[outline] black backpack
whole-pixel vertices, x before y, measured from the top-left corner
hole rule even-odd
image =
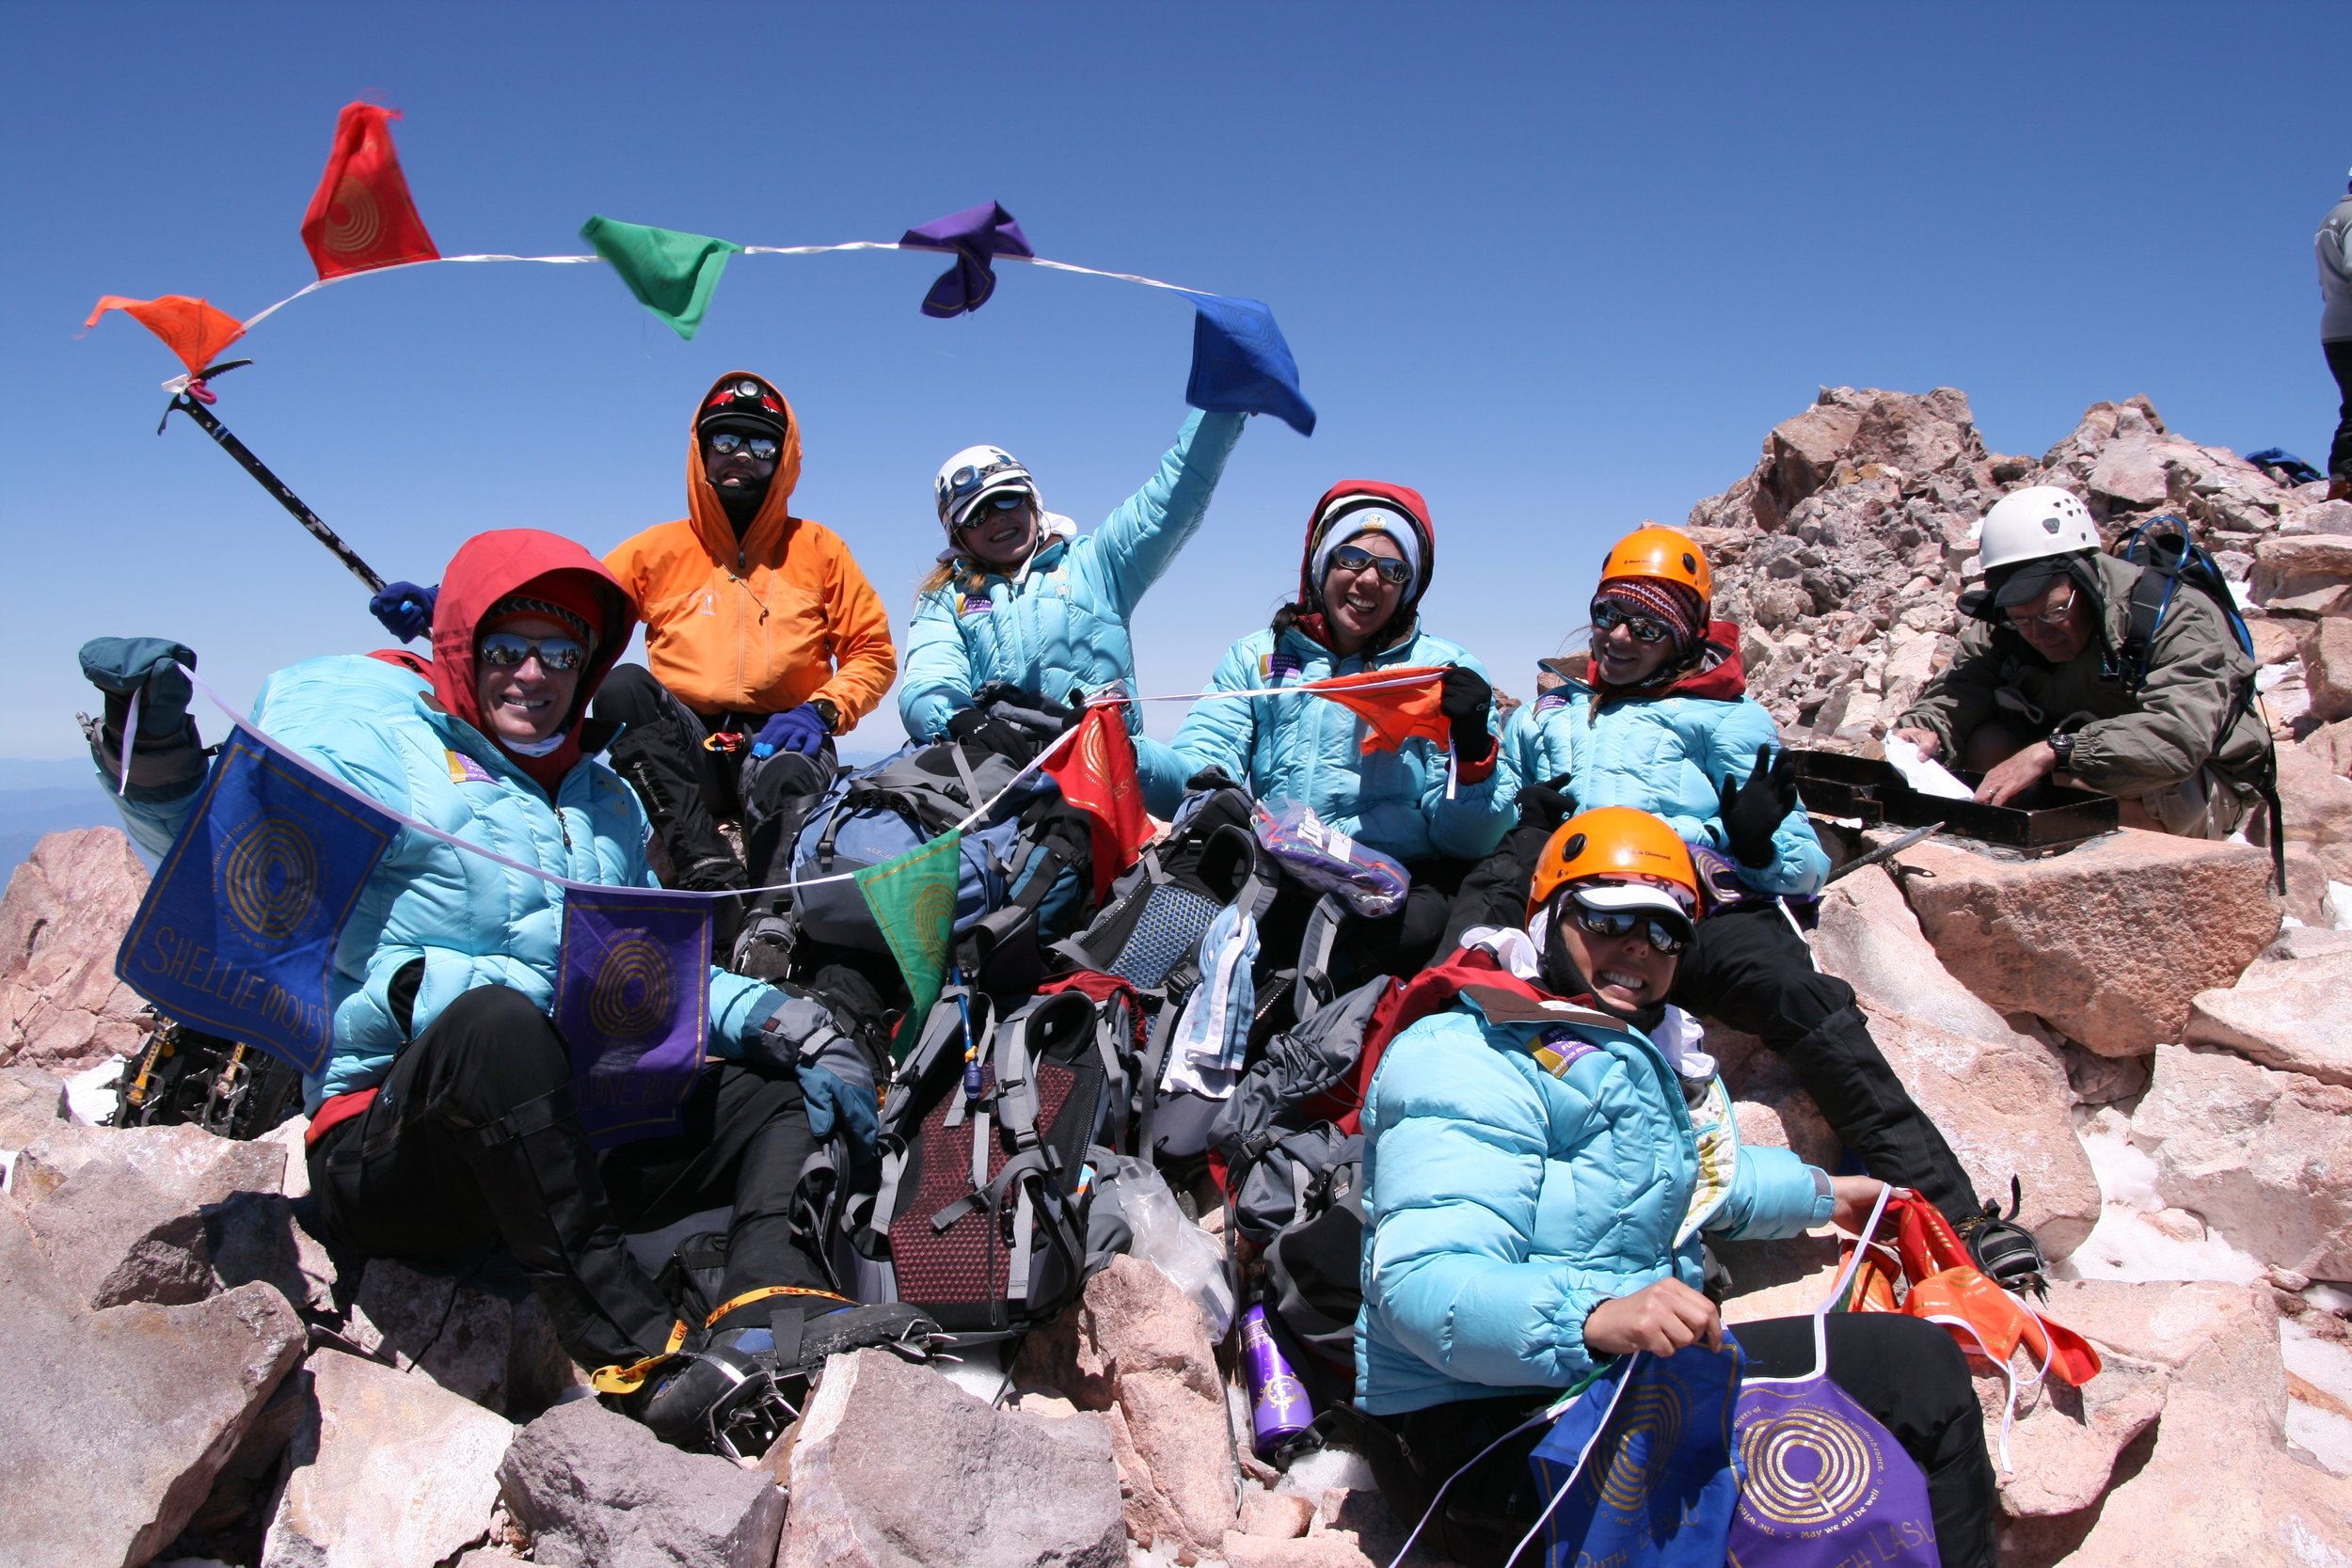
[[[1020,1332],[1050,1317],[1074,1297],[1088,1275],[1124,1245],[1124,1219],[1104,1192],[1114,1159],[1129,1146],[1142,1030],[1135,991],[1122,984],[1084,988],[1073,983],[1000,1012],[984,992],[952,985],[930,1015],[918,1042],[891,1080],[882,1109],[883,1160],[879,1191],[851,1218],[861,1301],[899,1301],[920,1307],[950,1333],[986,1338]]]
[[[2125,694],[2136,701],[2145,685],[2154,641],[2180,591],[2185,587],[2201,593],[2215,604],[2247,658],[2256,663],[2251,634],[2213,554],[2188,537],[2187,525],[2178,516],[2163,514],[2134,529],[2115,552],[2122,560],[2143,568],[2130,596],[2125,637],[2117,657]],[[2282,895],[2285,891],[2281,802],[2278,794],[2276,751],[2259,713],[2255,683],[2250,676],[2238,690],[2213,738],[2214,766],[2229,779],[2254,790],[2265,804],[2275,879]],[[2219,750],[2241,715],[2253,715],[2265,736],[2265,750],[2256,763],[2233,770],[2218,763]]]

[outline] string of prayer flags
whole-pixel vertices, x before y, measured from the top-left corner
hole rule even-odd
[[[147,301],[111,294],[99,298],[84,327],[94,327],[106,311],[119,309],[137,321],[169,347],[193,376],[213,363],[223,350],[244,334],[241,323],[201,299],[169,293]]]
[[[438,259],[440,255],[415,207],[395,152],[388,123],[398,112],[369,103],[352,103],[341,111],[328,160],[301,225],[301,234],[322,280],[379,268]]]
[[[1368,726],[1360,749],[1365,752],[1398,750],[1406,740],[1419,737],[1447,748],[1451,740],[1451,725],[1441,710],[1444,672],[1443,667],[1400,667],[1378,669],[1304,683],[1295,689],[1313,692],[1353,710]]]
[[[580,231],[600,257],[613,267],[635,297],[689,341],[698,330],[730,256],[745,248],[739,244],[708,236],[592,216]]]
[[[1032,259],[1035,254],[1015,219],[1001,205],[992,201],[954,213],[922,226],[907,230],[899,242],[900,246],[954,251],[957,262],[936,279],[920,306],[923,314],[943,320],[977,309],[992,296],[997,283],[992,262],[998,254]]]

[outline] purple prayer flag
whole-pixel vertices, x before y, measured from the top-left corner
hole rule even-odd
[[[678,1110],[704,1066],[708,990],[707,967],[710,945],[709,902],[702,897],[644,889],[573,887],[566,887],[562,950],[553,1020],[571,1050],[576,1095],[583,1122],[597,1148],[683,1131]]]
[[[906,231],[898,242],[902,246],[954,251],[957,263],[938,277],[921,304],[923,314],[943,319],[976,310],[992,296],[996,284],[992,262],[997,254],[1028,258],[1035,254],[1015,219],[999,204],[992,202],[961,210]]]
[[[1748,1381],[1740,1391],[1735,1427],[1740,1487],[1729,1531],[1727,1560],[1740,1568],[1833,1568],[1862,1561],[1879,1568],[1937,1568],[1939,1558],[1925,1476],[1887,1430],[1825,1375],[1785,1382]]]
[[[1184,401],[1202,410],[1270,414],[1283,420],[1303,436],[1312,436],[1317,415],[1301,391],[1297,366],[1269,308],[1259,300],[1190,293],[1197,311],[1193,360]]]

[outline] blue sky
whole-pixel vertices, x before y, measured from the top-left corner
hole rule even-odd
[[[758,6],[9,7],[0,24],[0,198],[15,240],[0,305],[0,521],[8,546],[0,637],[0,758],[75,753],[76,646],[93,634],[164,633],[198,648],[203,673],[240,704],[279,664],[381,642],[356,583],[191,427],[153,435],[172,359],[126,317],[75,337],[97,294],[197,293],[244,316],[310,277],[296,230],[342,103],[364,95],[405,111],[395,135],[421,210],[443,251],[568,252],[590,213],[772,245],[880,238],[977,200],[1002,200],[1044,255],[1266,299],[1278,311],[1323,422],[1311,439],[1253,420],[1202,531],[1137,617],[1144,689],[1188,690],[1291,587],[1307,508],[1338,477],[1395,479],[1429,496],[1441,545],[1426,617],[1523,693],[1586,599],[1601,547],[1645,516],[1672,521],[1749,468],[1764,433],[1826,384],[1963,388],[1996,450],[2041,451],[2093,400],[2147,392],[2173,426],[2207,442],[2324,454],[2334,402],[2318,348],[2311,235],[2352,164],[2342,62],[2352,54],[2352,6],[2063,7]],[[294,305],[238,346],[260,363],[222,382],[224,419],[387,576],[429,579],[467,533],[524,524],[567,531],[598,551],[682,510],[683,428],[707,380],[739,364],[775,377],[800,409],[808,454],[796,509],[842,531],[901,623],[938,539],[928,482],[948,451],[981,439],[1010,446],[1041,476],[1050,504],[1089,527],[1142,480],[1182,419],[1191,311],[1157,292],[1015,268],[980,314],[944,324],[916,313],[935,258],[738,259],[697,341],[682,344],[600,268],[440,267],[357,280]],[[857,742],[896,740],[888,703]]]

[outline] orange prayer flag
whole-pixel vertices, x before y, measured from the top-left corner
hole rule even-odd
[[[84,325],[93,328],[107,310],[120,309],[143,325],[177,355],[192,375],[204,369],[245,332],[241,323],[201,299],[169,294],[147,300],[110,295],[101,297]]]
[[[1099,901],[1117,875],[1134,863],[1152,833],[1137,775],[1134,747],[1116,705],[1089,706],[1073,739],[1065,744],[1061,755],[1041,769],[1056,779],[1066,800],[1088,814],[1091,823],[1091,857],[1095,897]]]
[[[1450,742],[1450,724],[1440,710],[1445,667],[1402,667],[1368,671],[1305,683],[1294,689],[1314,692],[1347,707],[1364,721],[1369,729],[1360,746],[1363,752],[1398,750],[1406,740],[1421,736],[1445,748]]]
[[[356,102],[342,109],[327,164],[302,223],[301,233],[321,279],[414,261],[437,260],[440,256],[416,210],[401,169],[388,125],[397,111]]]

